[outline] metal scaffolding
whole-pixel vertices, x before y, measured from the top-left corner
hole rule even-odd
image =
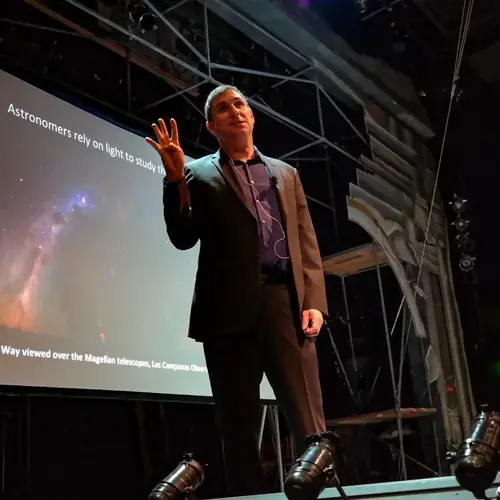
[[[317,114],[319,125],[319,133],[301,124],[254,98],[247,97],[249,104],[253,107],[303,136],[309,142],[282,155],[279,159],[287,159],[314,146],[321,145],[330,147],[356,164],[362,167],[360,160],[338,143],[328,137],[325,131],[323,120],[324,113],[328,111],[338,114],[359,138],[367,145],[367,132],[356,127],[346,114],[319,82],[316,75],[316,61],[300,56],[304,61],[304,67],[291,75],[278,74],[233,66],[218,64],[211,60],[210,29],[208,18],[208,8],[205,0],[182,0],[164,12],[160,12],[153,2],[146,0],[144,2],[165,26],[172,31],[193,53],[205,69],[201,70],[159,47],[131,30],[129,26],[123,26],[111,20],[77,0],[65,0],[66,2],[141,45],[199,77],[201,81],[177,91],[173,94],[142,107],[137,113],[153,108],[173,98],[181,96],[204,118],[204,113],[193,101],[189,96],[189,92],[206,84],[219,85],[225,83],[213,77],[213,69],[223,70],[229,74],[235,72],[267,78],[273,82],[270,86],[275,87],[292,82],[314,87],[316,94]],[[205,54],[200,53],[168,20],[164,14],[184,5],[189,1],[200,3],[203,7],[205,26]],[[331,106],[329,110],[323,109],[321,97],[329,102]],[[333,206],[328,206],[318,200],[310,198],[313,202],[318,202],[326,208],[333,210]],[[231,10],[234,14],[243,17],[229,5],[225,3],[226,8]],[[266,33],[267,36],[280,43],[273,35]],[[32,4],[36,4],[38,0],[28,0]],[[248,19],[246,21],[256,27],[252,21]],[[138,119],[144,121],[139,114]],[[126,82],[131,82],[129,77]],[[126,71],[130,71],[130,65]]]
[[[289,74],[279,74],[267,71],[215,63],[212,58],[211,33],[209,18],[210,11],[207,0],[180,0],[163,11],[152,0],[142,0],[166,30],[170,30],[192,54],[196,65],[180,58],[148,40],[147,33],[134,29],[126,19],[120,23],[76,0],[64,0],[64,2],[93,18],[116,33],[124,36],[130,42],[135,42],[139,46],[176,65],[200,80],[190,85],[168,77],[164,79],[174,92],[166,96],[143,105],[134,111],[132,104],[131,77],[131,66],[133,62],[153,72],[154,68],[141,61],[141,57],[125,45],[126,82],[128,99],[126,115],[149,127],[150,123],[144,116],[144,111],[150,111],[175,98],[181,98],[204,120],[204,114],[191,95],[195,91],[206,85],[217,85],[229,82],[232,74],[237,73],[267,79],[266,87],[274,90],[290,81],[313,90],[315,94],[315,113],[317,117],[318,131],[300,123],[253,96],[246,96],[251,106],[302,137],[305,143],[279,155],[280,159],[295,163],[316,161],[325,163],[326,182],[329,187],[328,202],[306,194],[309,200],[331,212],[335,234],[339,234],[336,214],[335,201],[327,150],[331,149],[346,159],[353,167],[364,168],[358,156],[338,141],[335,134],[329,134],[325,129],[325,116],[334,114],[350,129],[356,138],[368,149],[368,135],[365,127],[357,127],[342,108],[319,81],[320,63],[313,58],[309,59],[284,43],[233,8],[229,3],[222,0],[214,1],[218,6],[222,6],[238,18],[303,61],[303,67],[295,72],[289,68]],[[203,9],[204,31],[204,48],[203,53],[180,32],[167,16],[190,3],[198,4]],[[89,38],[118,53],[120,44],[96,35],[64,17],[51,6],[40,0],[22,0],[26,3],[68,26],[72,31],[57,30],[59,32]],[[296,156],[318,145],[325,149],[325,154],[306,157]],[[223,80],[214,77],[214,70],[224,73],[227,78]],[[28,25],[18,20],[3,19],[1,22]],[[31,25],[34,28],[53,31],[55,28]],[[203,145],[197,144],[201,149],[205,149]]]
[[[325,270],[327,274],[334,276],[340,281],[344,306],[344,318],[349,338],[350,360],[342,357],[333,336],[329,331],[330,341],[346,385],[355,407],[361,410],[363,405],[367,405],[371,402],[383,368],[384,360],[378,360],[378,366],[373,379],[369,380],[369,390],[362,403],[356,382],[359,377],[354,337],[352,329],[352,318],[347,283],[350,277],[366,273],[373,274],[376,281],[381,311],[388,365],[384,368],[388,373],[391,386],[394,406],[393,410],[380,411],[375,414],[364,414],[328,421],[329,425],[334,427],[351,426],[364,426],[391,421],[395,421],[397,425],[397,444],[390,444],[394,461],[398,462],[398,480],[408,480],[407,462],[412,462],[428,475],[440,476],[446,468],[442,462],[439,438],[435,423],[431,422],[433,443],[425,443],[426,447],[431,449],[435,470],[413,457],[406,451],[404,442],[406,431],[403,427],[403,420],[410,418],[422,418],[434,416],[436,411],[426,366],[419,366],[423,352],[423,339],[412,334],[412,347],[405,353],[404,337],[412,327],[412,319],[404,302],[402,314],[398,313],[393,323],[389,320],[382,269],[389,265],[383,251],[375,241],[368,245],[352,249],[325,259]],[[415,393],[418,389],[417,400],[425,405],[418,408],[403,408],[401,402],[401,390],[403,383],[403,366],[404,362],[409,362],[420,387],[413,389]],[[393,354],[393,348],[397,347],[396,340],[401,342],[399,359],[395,360]],[[370,441],[375,439],[384,442],[368,431]],[[351,371],[345,368],[346,360],[352,367]],[[401,331],[400,340],[397,332]]]

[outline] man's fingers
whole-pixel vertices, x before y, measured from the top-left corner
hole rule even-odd
[[[163,138],[163,135],[158,126],[156,123],[152,123],[152,128],[159,143],[161,143]]]
[[[307,336],[311,336],[316,335],[319,333],[321,327],[321,323],[319,319],[320,318],[314,317],[311,319],[310,326],[309,325],[305,332]]]
[[[304,330],[305,335],[309,337],[310,336],[314,336],[318,334],[319,332],[318,328],[310,327]]]
[[[171,127],[171,138],[172,142],[176,145],[179,145],[179,137],[177,124],[175,119],[172,118],[170,121]]]
[[[160,152],[161,147],[160,149],[159,143],[158,145],[154,140],[149,137],[146,137],[145,139],[147,143],[151,145],[157,152]]]
[[[323,319],[322,317],[314,316],[311,328],[312,331],[313,329],[313,334],[318,335],[321,330],[323,323]]]
[[[309,323],[309,313],[306,311],[304,311],[302,315],[302,328],[305,332],[306,329],[308,329]]]
[[[165,139],[170,140],[170,136],[164,120],[161,118],[159,119],[160,129]]]
[[[171,134],[169,134],[166,124],[163,118],[158,119],[158,124],[154,123],[152,124],[152,128],[161,146],[170,146],[171,143],[179,147],[179,137],[177,124],[174,118],[170,120],[171,128]]]
[[[323,321],[322,315],[318,313],[314,310],[303,311],[302,318],[302,327],[304,332],[306,336],[311,337],[318,335],[321,329]]]

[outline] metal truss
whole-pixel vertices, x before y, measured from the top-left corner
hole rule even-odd
[[[398,466],[398,480],[408,480],[407,462],[411,462],[422,470],[434,476],[440,476],[443,469],[442,462],[438,447],[439,443],[435,424],[432,425],[432,434],[433,444],[436,449],[436,463],[438,472],[406,453],[404,443],[404,433],[401,401],[399,396],[402,383],[403,357],[399,361],[399,367],[395,361],[393,354],[393,343],[396,336],[398,323],[402,334],[401,339],[412,323],[412,319],[405,305],[402,310],[401,321],[396,321],[390,326],[382,274],[381,269],[386,266],[388,262],[376,262],[374,266],[354,273],[358,275],[365,272],[375,273],[377,285],[377,292],[382,313],[382,321],[384,333],[384,339],[388,363],[388,369],[395,411],[397,416],[395,420],[397,425],[397,445],[392,447],[397,456]],[[330,341],[347,389],[354,405],[358,411],[362,413],[362,406],[371,404],[383,367],[383,361],[379,364],[373,378],[368,385],[369,389],[363,402],[356,383],[358,368],[356,359],[357,355],[354,346],[354,336],[352,328],[352,320],[348,296],[347,283],[350,274],[338,275],[341,285],[344,308],[344,322],[347,328],[353,377],[350,377],[348,371],[332,334],[329,331]],[[433,407],[432,392],[426,373],[419,373],[420,378],[426,382],[419,396],[431,408]],[[369,438],[391,447],[388,443],[368,430]],[[376,249],[378,245],[373,241],[373,245]],[[402,346],[400,356],[404,356]],[[419,345],[417,351],[424,348]],[[421,353],[416,351],[417,356]]]
[[[276,80],[270,87],[275,88],[289,82],[294,82],[314,88],[316,93],[316,110],[319,126],[319,132],[312,130],[251,96],[247,97],[249,104],[256,109],[304,137],[307,143],[280,156],[282,160],[310,161],[314,158],[302,158],[293,156],[317,145],[332,149],[356,164],[363,166],[359,159],[326,135],[323,117],[326,111],[322,105],[322,98],[330,104],[329,112],[336,113],[352,130],[357,137],[367,144],[366,131],[359,130],[325,89],[317,80],[314,60],[309,61],[290,47],[287,48],[303,59],[304,67],[291,75],[280,74],[215,63],[211,58],[210,31],[208,15],[209,10],[205,0],[182,0],[162,12],[152,0],[142,0],[163,25],[173,32],[194,55],[203,69],[194,66],[149,41],[126,26],[121,25],[111,20],[77,0],[65,0],[65,2],[93,17],[97,20],[169,61],[200,78],[200,81],[181,89],[175,89],[175,93],[142,106],[135,114],[139,114],[146,110],[150,110],[176,97],[181,97],[203,118],[204,113],[188,94],[206,84],[217,85],[224,83],[213,77],[213,70],[222,70],[228,74],[241,73]],[[197,2],[203,6],[205,48],[202,54],[167,18],[168,13],[184,5],[189,2]],[[308,199],[335,213],[334,200],[330,197],[330,204],[309,196]],[[248,23],[263,32],[275,42],[284,45],[281,41],[257,26],[247,18]],[[216,1],[241,18],[245,17],[221,0]],[[131,80],[129,65],[127,81]],[[37,0],[25,0],[32,4]],[[315,158],[324,162],[326,158]]]

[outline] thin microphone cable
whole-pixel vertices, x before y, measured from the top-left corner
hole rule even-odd
[[[267,211],[260,200],[260,195],[258,191],[255,186],[254,186],[246,180],[241,172],[237,169],[235,164],[232,158],[228,155],[231,165],[234,171],[240,176],[242,180],[249,188],[253,193],[255,197],[255,201],[269,221],[274,221],[278,226],[283,236],[274,243],[273,251],[278,258],[282,260],[287,260],[291,258],[288,256],[283,256],[278,254],[277,247],[279,244],[286,241],[286,234],[284,229],[281,223]],[[273,186],[274,184],[273,177],[269,176],[270,181]]]

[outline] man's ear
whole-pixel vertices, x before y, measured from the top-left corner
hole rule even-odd
[[[208,121],[206,123],[206,127],[209,132],[213,135],[215,136],[216,135],[215,128],[212,122]]]

